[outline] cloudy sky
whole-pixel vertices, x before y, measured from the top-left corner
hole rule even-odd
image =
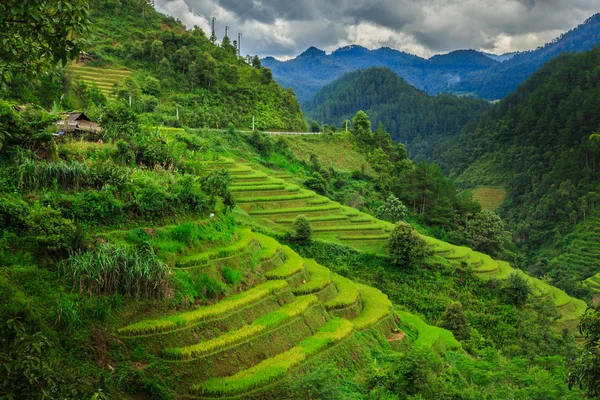
[[[314,45],[328,52],[349,44],[359,44],[368,48],[391,47],[425,57],[458,49],[472,48],[499,54],[507,52],[532,49],[547,42],[564,32],[576,26],[595,13],[600,12],[600,0],[156,0],[156,8],[161,12],[174,16],[190,27],[197,25],[210,35],[210,18],[217,17],[216,29],[219,40],[223,37],[225,26],[230,26],[230,38],[237,38],[237,33],[242,32],[242,53],[286,59],[293,57]]]

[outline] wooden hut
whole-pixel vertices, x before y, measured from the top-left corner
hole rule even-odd
[[[57,127],[59,132],[70,133],[96,133],[101,131],[101,127],[96,123],[92,122],[84,113],[80,112],[73,112],[66,115],[66,118],[57,122]]]

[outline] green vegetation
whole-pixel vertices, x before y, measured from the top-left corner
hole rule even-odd
[[[325,287],[332,282],[330,270],[320,265],[313,260],[309,259],[305,259],[305,265],[307,270],[311,278],[306,283],[299,287],[293,290],[294,294],[298,295],[315,293],[321,290]]]
[[[251,368],[229,377],[212,379],[193,387],[194,391],[202,395],[217,396],[229,396],[246,392],[280,378],[288,371],[310,357],[350,335],[352,331],[352,325],[349,321],[341,319],[332,319],[313,336],[303,341],[290,350],[270,359],[266,360]]]
[[[357,284],[361,296],[362,306],[362,313],[351,321],[355,329],[360,330],[369,328],[373,326],[382,319],[389,316],[392,305],[387,296],[378,290],[365,285]]]
[[[231,331],[226,334],[211,340],[183,348],[168,348],[163,351],[164,357],[170,359],[183,359],[198,358],[210,353],[248,339],[250,337],[285,323],[290,320],[300,315],[311,306],[319,302],[315,296],[305,296],[299,298],[292,303],[286,305],[276,311],[254,320],[251,325],[247,325],[236,331]]]
[[[439,342],[448,349],[460,351],[462,348],[461,344],[455,338],[452,333],[448,330],[429,325],[417,316],[403,311],[398,311],[397,313],[400,318],[403,325],[407,325],[410,329],[416,331],[417,335],[418,335],[415,341],[415,345],[430,348]]]
[[[274,293],[287,287],[287,282],[279,280],[273,280],[257,286],[241,294],[229,297],[216,304],[197,308],[196,310],[182,313],[164,318],[159,320],[152,320],[142,321],[119,329],[118,333],[124,336],[133,336],[140,335],[155,334],[181,328],[205,320],[217,318],[262,299]]]
[[[482,206],[483,210],[495,211],[501,206],[507,196],[507,192],[505,188],[501,187],[494,187],[480,186],[474,190],[473,195],[474,200],[478,201]]]

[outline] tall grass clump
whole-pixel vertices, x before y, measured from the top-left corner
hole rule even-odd
[[[103,243],[98,245],[95,249],[84,252],[72,253],[67,259],[60,263],[59,268],[61,275],[71,280],[75,289],[98,295],[110,295],[115,294],[130,295],[136,297],[154,297],[158,298],[163,296],[168,286],[168,267],[156,257],[153,250],[149,244],[144,243],[137,247],[131,247],[119,244]]]
[[[66,190],[79,188],[87,183],[89,173],[88,168],[85,164],[77,161],[69,161],[49,162],[43,161],[37,162],[29,158],[24,158],[17,167],[17,173],[18,181],[21,187],[33,190],[52,185],[56,182],[61,187]]]

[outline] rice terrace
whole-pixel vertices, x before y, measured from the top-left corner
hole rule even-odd
[[[140,0],[8,0],[0,3],[0,399],[89,400],[159,400],[204,399],[284,400],[593,399],[599,397],[600,244],[600,134],[600,14],[591,0],[572,5],[500,1],[493,13],[486,4],[412,4],[408,14],[405,5],[387,2],[328,5],[322,2],[261,0],[235,6],[211,0],[202,3]],[[452,28],[430,22],[452,15]],[[565,32],[550,42],[548,33]]]

